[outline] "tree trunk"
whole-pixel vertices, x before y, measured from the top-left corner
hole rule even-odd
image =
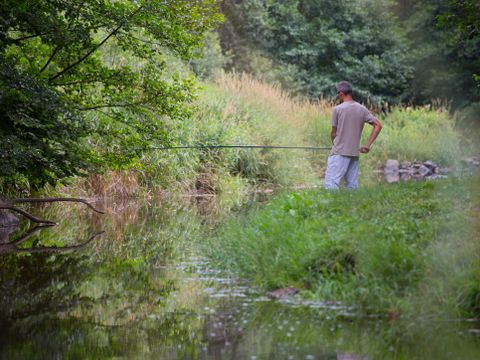
[[[5,210],[0,209],[0,228],[3,227],[15,227],[19,225],[19,220],[11,213]]]

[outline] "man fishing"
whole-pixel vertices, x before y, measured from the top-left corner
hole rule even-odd
[[[333,144],[328,160],[324,183],[325,189],[339,189],[341,180],[345,179],[346,187],[350,189],[358,189],[358,171],[359,153],[368,153],[372,144],[380,133],[382,126],[378,119],[375,118],[366,107],[353,100],[352,95],[352,85],[346,81],[342,81],[336,85],[337,95],[342,102],[333,108],[332,115],[332,124],[331,137]],[[365,122],[373,126],[372,131],[364,146],[360,147],[360,140]]]

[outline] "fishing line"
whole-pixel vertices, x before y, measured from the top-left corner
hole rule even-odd
[[[249,148],[270,149],[292,149],[315,150],[330,150],[332,147],[326,147],[304,146],[281,146],[259,145],[181,145],[179,146],[152,147],[149,149],[162,150],[189,149],[208,149],[231,148]]]

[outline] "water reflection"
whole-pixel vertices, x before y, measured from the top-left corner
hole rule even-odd
[[[59,226],[40,231],[22,226],[18,233],[4,235],[2,245],[9,244],[25,249],[80,246],[77,239],[88,239],[99,231],[106,232],[71,253],[35,253],[11,251],[0,257],[0,329],[0,358],[99,358],[208,359],[337,359],[348,360],[411,358],[424,359],[477,358],[480,354],[480,339],[467,331],[471,325],[459,323],[452,324],[425,322],[405,323],[353,318],[345,315],[345,309],[306,306],[300,301],[274,301],[261,292],[236,279],[212,269],[196,250],[212,227],[225,216],[230,216],[212,201],[180,198],[159,198],[141,202],[106,202],[100,206],[107,212],[103,216],[80,209],[56,204],[30,209],[36,214],[59,220]]]
[[[24,248],[18,247],[29,238],[45,228],[49,228],[56,225],[50,224],[44,224],[35,226],[27,230],[22,234],[17,236],[13,241],[9,239],[11,233],[16,231],[14,227],[0,228],[0,255],[3,255],[13,253],[48,253],[46,252],[55,253],[60,253],[79,250],[86,246],[94,239],[104,233],[104,231],[98,232],[94,234],[84,242],[81,242],[75,245],[63,246],[43,246],[39,247],[35,246]]]

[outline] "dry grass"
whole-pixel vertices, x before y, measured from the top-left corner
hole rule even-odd
[[[320,114],[330,116],[334,103],[324,99],[314,102],[305,99],[292,97],[279,86],[270,84],[257,79],[246,73],[230,73],[220,72],[215,80],[216,85],[226,92],[247,103],[267,108],[281,121],[298,130],[304,130],[309,126],[309,122]],[[226,108],[225,111],[232,110]]]
[[[142,183],[142,173],[134,170],[112,170],[102,174],[92,174],[84,178],[75,178],[73,183],[56,190],[56,192],[67,195],[93,199],[106,198],[114,198],[118,200],[122,200],[148,195],[150,193],[145,191],[145,187]]]

